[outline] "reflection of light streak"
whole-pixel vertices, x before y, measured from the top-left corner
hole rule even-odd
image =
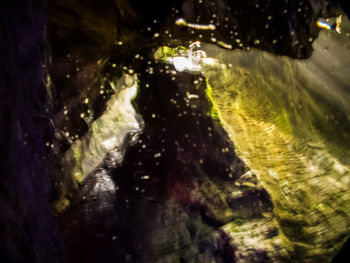
[[[331,30],[332,26],[331,28],[331,25],[330,25],[325,22],[319,20],[318,19],[317,24],[320,28],[328,29],[326,30]]]
[[[118,142],[116,137],[115,137],[108,139],[102,142],[103,146],[108,150],[110,151],[111,150],[116,146]]]
[[[341,15],[337,17],[336,17],[334,22],[334,18],[329,18],[325,19],[321,18],[316,22],[317,26],[318,26],[325,29],[330,30],[334,29],[336,32],[340,34],[341,32],[342,15]],[[333,23],[329,22],[332,21],[333,21]]]
[[[217,64],[217,60],[212,58],[208,58],[205,51],[198,49],[202,46],[199,40],[190,44],[188,49],[180,49],[176,52],[175,57],[172,53],[170,57],[165,54],[163,58],[170,64],[174,65],[175,69],[180,72],[184,71],[199,72],[202,70],[202,66],[209,65],[213,65]]]
[[[194,42],[191,44],[189,46],[191,50],[195,47],[199,47],[197,48],[201,47],[200,41],[195,41],[197,42]]]
[[[340,34],[341,33],[341,29],[342,15],[341,15],[337,17],[336,20],[336,31]]]
[[[196,24],[188,23],[182,18],[178,18],[180,19],[176,20],[176,25],[189,27],[190,28],[201,30],[214,30],[216,29],[215,25],[211,24],[205,25]]]
[[[181,57],[175,57],[173,58],[169,58],[168,61],[173,63],[177,71],[181,72],[185,70],[194,71],[200,71],[200,69],[201,69],[199,65],[192,62],[191,58]]]
[[[222,47],[228,49],[232,49],[232,45],[230,44],[225,43],[221,41],[217,41],[217,44]]]
[[[216,60],[212,58],[208,58],[188,57],[169,57],[168,56],[167,61],[175,66],[176,70],[180,72],[185,71],[200,72],[203,65],[213,65],[218,64]]]

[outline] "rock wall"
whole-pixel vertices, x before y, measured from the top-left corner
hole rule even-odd
[[[51,120],[49,98],[49,87],[47,82],[46,55],[46,18],[44,1],[34,0],[24,1],[1,1],[0,6],[0,43],[1,47],[0,102],[0,123],[1,129],[0,144],[1,148],[0,155],[0,261],[8,263],[17,262],[62,262],[62,254],[60,238],[56,222],[51,214],[50,201],[51,186],[48,169],[50,147],[53,137],[53,130]]]

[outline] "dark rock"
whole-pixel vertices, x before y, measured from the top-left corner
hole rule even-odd
[[[50,87],[46,83],[47,74],[46,69],[45,14],[44,1],[34,0],[24,1],[1,1],[0,6],[0,45],[1,49],[0,100],[0,123],[1,129],[0,144],[1,148],[0,153],[1,162],[0,167],[0,261],[6,263],[19,262],[63,262],[63,256],[60,238],[55,220],[51,214],[49,199],[51,186],[48,172],[49,148],[46,143],[51,144],[53,137],[53,131],[50,119],[49,95],[47,91]]]
[[[68,260],[72,262],[152,262],[158,261],[199,262],[269,262],[274,259],[287,262],[280,245],[270,241],[278,236],[272,213],[265,219],[264,214],[272,209],[269,195],[257,182],[246,177],[248,169],[235,153],[233,145],[217,118],[210,116],[212,106],[205,92],[206,85],[203,76],[197,74],[177,73],[174,80],[167,74],[157,72],[165,66],[153,60],[154,51],[161,46],[187,46],[194,41],[212,42],[229,49],[246,49],[254,47],[277,54],[302,59],[308,58],[312,52],[312,42],[318,35],[319,30],[314,23],[321,16],[326,17],[339,14],[339,7],[333,2],[308,0],[296,1],[271,0],[261,1],[179,1],[137,1],[113,0],[93,1],[48,1],[48,47],[46,42],[44,2],[37,0],[1,2],[1,33],[2,67],[0,99],[0,123],[4,131],[1,137],[0,228],[0,261],[5,262],[63,262],[60,240],[56,224],[49,210],[50,203],[63,198],[72,199],[72,204],[60,218],[60,229],[64,239]],[[138,74],[141,88],[134,104],[144,120],[145,128],[142,134],[133,136],[124,148],[125,154],[124,161],[113,166],[113,153],[108,153],[104,163],[89,175],[80,187],[69,173],[63,173],[60,160],[73,142],[88,132],[92,122],[105,112],[108,100],[114,92],[109,80],[131,71]],[[244,231],[255,234],[254,227],[262,233],[259,240],[270,244],[264,249],[244,246],[247,242],[236,228],[247,225]],[[216,31],[196,29],[175,22],[181,18],[188,23],[215,26]],[[152,76],[145,73],[149,60],[157,73]],[[188,93],[198,95],[198,100],[189,102]],[[46,69],[50,71],[53,86],[49,85]],[[55,155],[49,164],[51,146]],[[344,1],[340,1],[346,13],[348,9]],[[48,179],[51,166],[52,182]],[[138,55],[144,59],[136,60],[134,55]],[[51,194],[51,182],[55,188]],[[53,103],[50,109],[49,96]]]
[[[148,74],[140,74],[140,87],[138,95],[134,102],[135,107],[142,116],[145,123],[144,131],[126,149],[124,160],[113,168],[105,162],[83,181],[81,190],[75,197],[71,206],[60,219],[61,227],[64,231],[64,238],[69,262],[75,262],[79,259],[85,262],[124,262],[128,261],[139,262],[236,262],[238,254],[234,238],[224,231],[221,227],[242,217],[250,217],[263,218],[262,214],[266,209],[257,208],[261,199],[269,211],[273,208],[267,193],[261,188],[246,192],[242,205],[251,212],[241,215],[242,209],[235,205],[229,197],[233,192],[241,190],[234,181],[243,183],[249,176],[242,177],[247,168],[234,152],[234,146],[221,126],[219,121],[210,116],[212,104],[207,99],[205,78],[201,75],[177,72],[174,79],[166,73]],[[267,262],[269,251],[258,251],[251,247],[248,254],[240,256],[242,262],[263,262],[258,260],[263,259]],[[153,62],[152,66],[157,73],[169,66],[161,63]],[[189,103],[190,94],[197,97]],[[114,155],[110,153],[106,160]],[[150,66],[145,63],[144,67]]]

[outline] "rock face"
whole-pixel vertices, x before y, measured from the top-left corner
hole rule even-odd
[[[211,116],[211,105],[206,94],[207,88],[205,78],[200,74],[177,73],[174,78],[165,72],[175,70],[164,63],[143,64],[145,68],[152,66],[157,74],[141,74],[139,82],[139,93],[133,104],[145,122],[145,128],[141,134],[130,135],[123,162],[112,162],[117,149],[106,155],[105,161],[82,182],[82,188],[70,207],[60,220],[65,242],[69,262],[80,260],[87,262],[177,262],[280,262],[285,255],[281,246],[276,226],[273,221],[272,206],[269,195],[259,184],[253,174],[249,173],[243,162],[235,154],[233,145],[220,123]],[[245,234],[240,233],[240,229],[245,229]],[[260,232],[253,233],[256,227]]]
[[[270,196],[258,178],[237,155],[233,143],[222,126],[216,109],[211,103],[210,83],[200,73],[176,72],[173,67],[154,60],[155,50],[162,46],[187,46],[195,41],[210,42],[226,49],[250,49],[254,47],[275,54],[301,59],[311,57],[313,40],[318,36],[317,18],[340,14],[337,2],[305,0],[296,1],[268,0],[264,1],[202,0],[197,1],[179,0],[166,1],[108,0],[99,1],[61,0],[48,1],[46,10],[43,1],[27,0],[20,3],[7,1],[0,4],[1,28],[2,68],[0,98],[0,121],[3,132],[1,137],[0,228],[0,262],[282,262],[291,261],[282,246]],[[108,151],[103,162],[80,182],[75,177],[80,151],[74,151],[75,142],[90,146],[91,129],[109,109],[108,101],[118,92],[112,82],[126,74],[137,76],[139,89],[134,105],[145,125],[142,132],[130,133],[119,147]],[[50,211],[51,201],[58,219],[60,234]],[[73,162],[64,166],[62,160],[68,156]],[[60,235],[64,240],[65,258],[63,254]],[[48,16],[46,40],[45,11]]]
[[[52,58],[50,69],[54,86],[54,120],[57,138],[57,159],[62,159],[73,142],[86,134],[92,122],[100,117],[106,109],[107,102],[114,92],[110,84],[113,79],[131,71],[139,74],[142,61],[152,59],[156,49],[161,46],[187,46],[194,41],[199,41],[217,44],[221,48],[247,50],[257,48],[277,54],[303,59],[308,58],[312,52],[312,43],[317,36],[320,29],[315,25],[318,17],[327,17],[340,13],[337,4],[326,1],[301,1],[297,3],[279,0],[271,1],[232,1],[228,0],[212,1],[129,1],[118,1],[106,0],[97,4],[92,1],[75,1],[49,1],[48,6],[48,32]],[[67,200],[71,198],[71,194],[78,186],[72,175],[75,165],[65,165],[66,169],[60,177],[54,176],[55,200]],[[58,163],[55,169],[59,170],[62,164]],[[205,29],[209,25],[216,30]],[[178,23],[180,18],[186,23]],[[84,103],[87,97],[90,103]]]
[[[0,87],[0,122],[1,130],[0,143],[1,147],[0,154],[1,159],[0,170],[0,261],[6,263],[19,262],[61,262],[62,254],[59,235],[56,223],[51,214],[49,200],[51,189],[48,170],[49,148],[45,145],[53,139],[53,130],[50,121],[49,96],[46,85],[47,71],[42,66],[46,64],[45,49],[45,11],[43,1],[1,1],[0,6],[0,14],[1,18],[0,27],[1,62]]]
[[[295,261],[312,262],[329,262],[340,248],[349,231],[350,214],[349,175],[350,168],[349,155],[349,121],[348,117],[350,110],[348,102],[350,97],[348,86],[350,80],[347,69],[350,62],[348,44],[349,21],[345,20],[342,25],[342,33],[323,31],[313,45],[314,51],[312,57],[306,60],[294,60],[287,57],[278,57],[259,50],[243,51],[225,51],[212,45],[203,48],[210,57],[215,57],[218,61],[217,65],[202,72],[213,86],[212,101],[216,106],[225,128],[241,156],[251,168],[259,174],[260,178],[270,195],[274,205],[274,211],[288,250],[297,251]]]

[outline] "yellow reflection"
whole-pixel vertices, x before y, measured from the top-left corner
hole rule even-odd
[[[326,19],[322,18],[318,19],[316,23],[318,27],[325,29],[330,30],[334,29],[336,32],[340,34],[341,32],[342,15],[341,15],[335,18],[328,18]]]
[[[188,23],[182,18],[180,18],[176,20],[175,24],[180,26],[184,26],[195,29],[200,30],[216,30],[216,26],[212,24],[205,25],[199,24]]]

